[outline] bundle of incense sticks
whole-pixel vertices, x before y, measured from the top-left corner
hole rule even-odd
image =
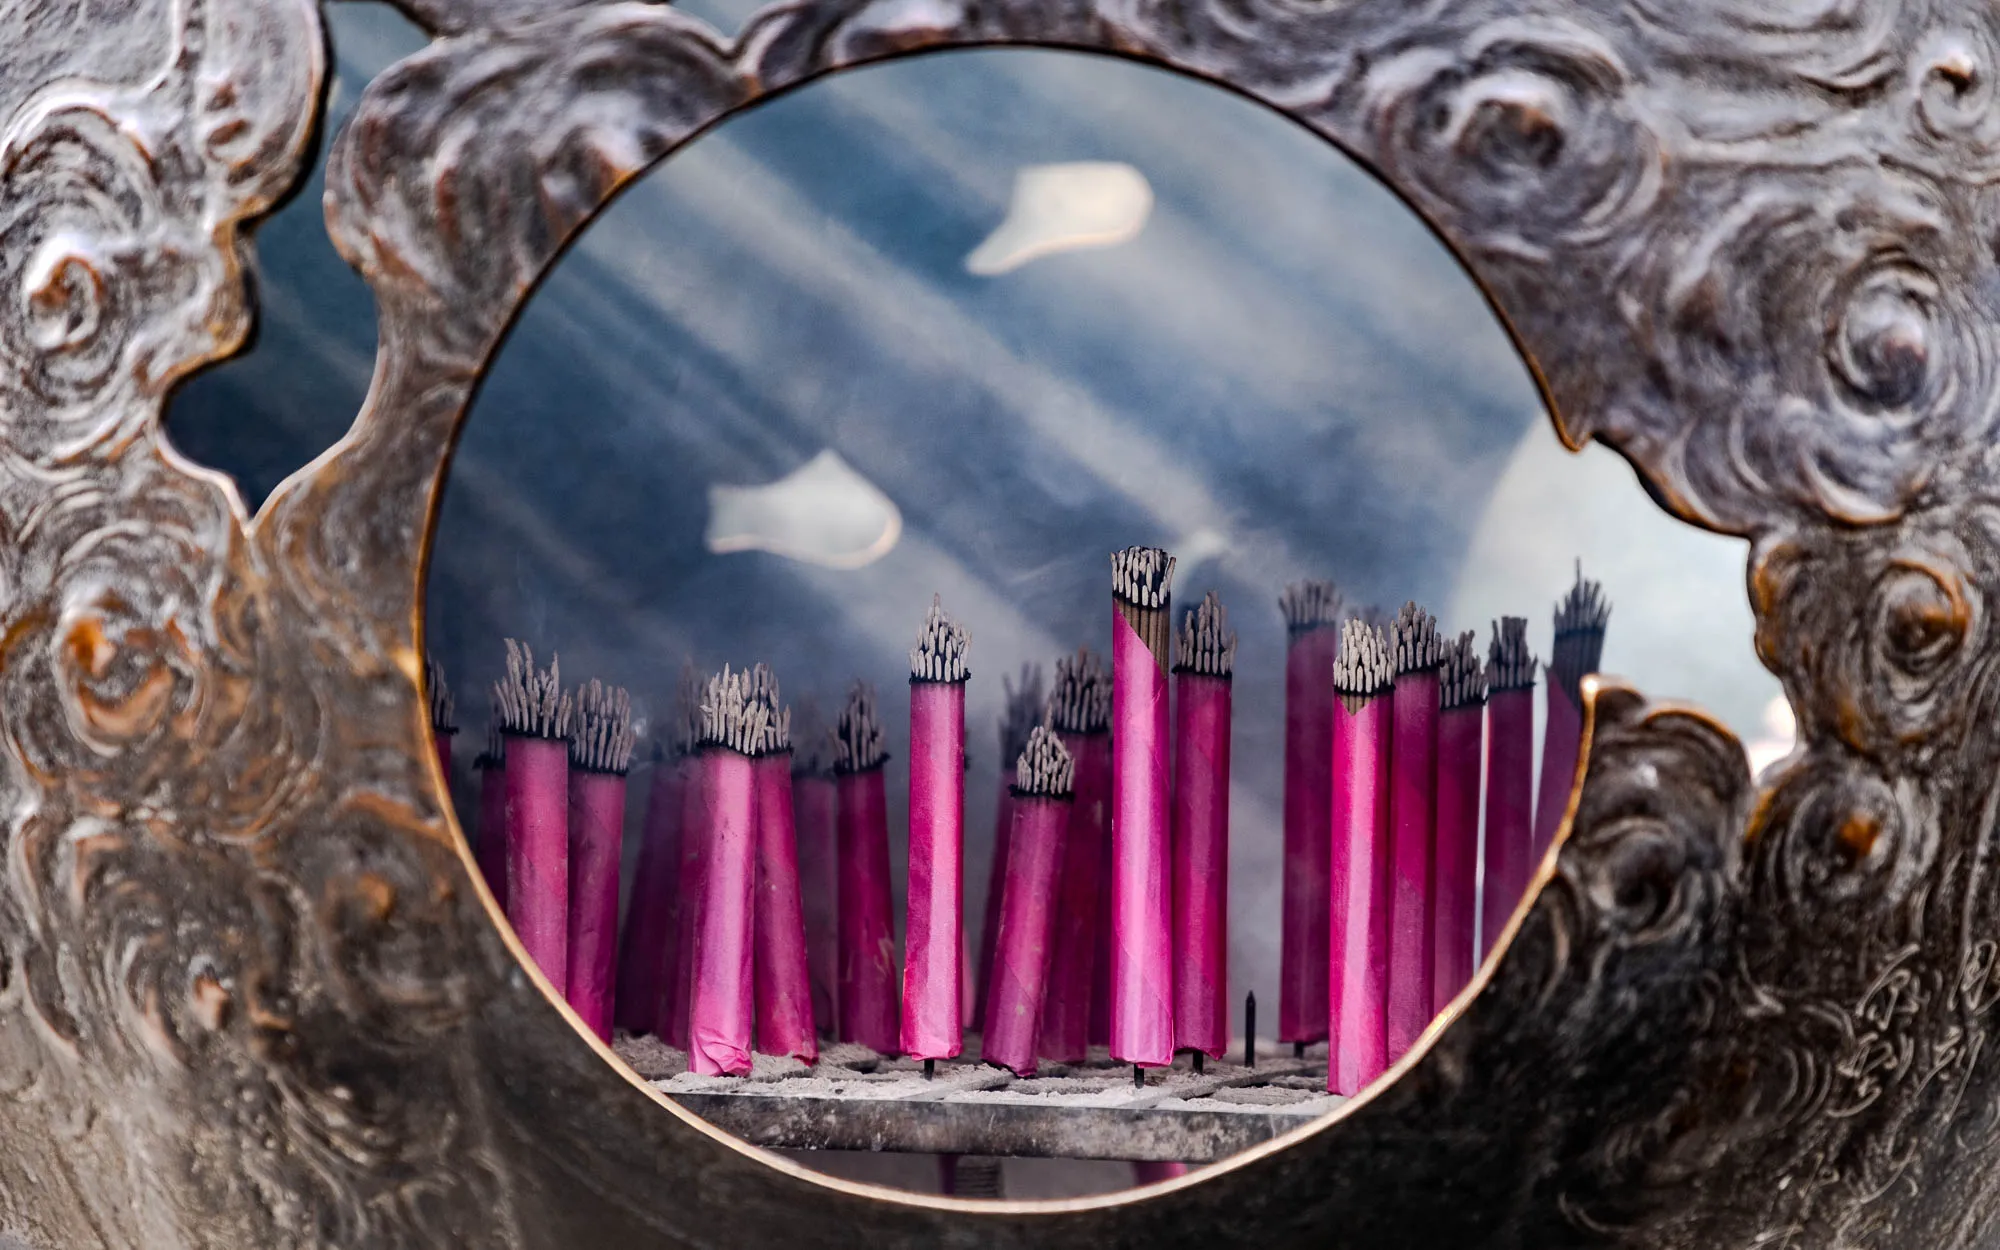
[[[568,817],[570,895],[566,985],[569,1002],[586,1025],[607,1043],[611,1036],[621,860],[626,800],[626,777],[634,746],[629,693],[621,687],[606,687],[594,678],[576,694],[569,746]]]
[[[1545,852],[1562,821],[1577,777],[1582,726],[1581,681],[1599,667],[1610,608],[1599,583],[1583,579],[1579,560],[1573,587],[1555,609],[1554,639],[1546,689],[1543,755],[1536,810],[1534,853],[1537,858]]]
[[[1019,783],[1014,768],[1036,723],[1044,716],[1046,705],[1043,671],[1039,664],[1022,664],[1019,684],[1003,676],[1004,707],[999,726],[999,757],[1002,762],[996,797],[992,852],[982,921],[974,1009],[974,1020],[984,1020],[993,966],[993,957],[1006,878],[1012,818],[1013,788]]]
[[[769,667],[759,663],[752,672],[752,695],[764,706],[766,733],[753,762],[756,784],[756,878],[754,968],[757,1050],[765,1054],[788,1055],[809,1063],[818,1057],[794,820],[792,776],[791,712],[782,705],[777,679]]]
[[[1332,788],[1331,751],[1334,700],[1331,677],[1339,643],[1344,600],[1332,582],[1305,581],[1288,585],[1278,602],[1287,627],[1283,796],[1282,902],[1278,1038],[1281,1042],[1308,1043],[1325,1039],[1327,1025],[1329,880],[1327,835]]]
[[[1332,682],[1336,695],[1331,741],[1329,975],[1329,1060],[1328,1091],[1353,1096],[1385,1070],[1389,1064],[1388,1009],[1391,978],[1390,765],[1393,746],[1394,674],[1389,645],[1380,630],[1356,618],[1345,622]]]
[[[1042,1056],[1065,1064],[1087,1060],[1096,1003],[1103,1000],[1108,1031],[1108,988],[1100,997],[1100,979],[1108,987],[1108,867],[1110,854],[1111,680],[1101,661],[1084,647],[1075,656],[1058,659],[1047,715],[1073,762],[1073,793],[1057,887],[1059,902],[1038,1047]]]
[[[1016,762],[1009,870],[1002,899],[993,970],[994,983],[983,1019],[983,1059],[1027,1077],[1035,1072],[1059,896],[1056,884],[1073,807],[1074,761],[1058,736],[1047,726],[1035,726]]]
[[[910,653],[910,712],[909,835],[901,1038],[904,1055],[926,1060],[953,1058],[962,1051],[963,831],[965,754],[964,696],[970,673],[966,660],[968,633],[943,611],[941,600],[935,596],[918,642]]]
[[[1212,590],[1185,617],[1177,641],[1172,827],[1173,976],[1175,1048],[1220,1059],[1229,1043],[1227,900],[1228,890],[1230,761],[1233,665],[1237,640],[1217,595]]]
[[[528,647],[507,638],[507,674],[491,691],[503,737],[505,796],[503,828],[506,849],[507,915],[522,945],[557,992],[566,994],[569,878],[567,815],[568,747],[571,701],[561,688],[558,659],[545,671],[537,671]]]
[[[700,1075],[744,1074],[750,1070],[753,1040],[753,927],[756,869],[756,779],[753,759],[767,747],[771,730],[768,706],[755,695],[749,672],[732,673],[727,667],[706,686],[702,704],[703,727],[697,759],[703,797],[706,846],[699,875],[694,938],[690,953],[693,970],[689,1012],[688,1070]]]
[[[434,747],[441,772],[449,787],[453,762],[453,741],[458,731],[455,716],[455,699],[440,667],[426,654],[424,661],[424,680]]]
[[[1433,1013],[1441,1012],[1471,980],[1476,942],[1481,766],[1486,685],[1473,631],[1465,631],[1445,647],[1440,676],[1433,896]]]
[[[1170,587],[1175,558],[1158,548],[1134,547],[1113,554],[1113,720],[1111,968],[1110,1052],[1113,1058],[1140,1068],[1171,1065],[1174,1053],[1172,993],[1171,884],[1168,860],[1168,650],[1170,639]]]
[[[656,1031],[663,1040],[683,1050],[688,1048],[694,977],[693,949],[697,930],[697,901],[700,897],[709,842],[709,806],[705,791],[706,773],[698,758],[705,725],[703,706],[708,686],[689,662],[683,669],[682,686],[687,762],[682,797],[680,860],[674,874],[677,922],[673,947],[663,958],[663,1004]]]
[[[688,788],[698,727],[699,685],[691,664],[683,672],[674,716],[665,722],[663,734],[654,741],[646,810],[634,879],[620,946],[614,1001],[614,1020],[632,1034],[658,1030],[677,974],[682,948],[682,896],[680,874]]]
[[[504,914],[508,905],[507,874],[506,808],[504,743],[497,706],[490,713],[485,750],[474,760],[473,767],[479,775],[477,862],[490,893]]]
[[[1505,617],[1493,623],[1488,658],[1487,749],[1484,852],[1481,909],[1481,953],[1491,952],[1526,890],[1533,867],[1533,692],[1537,663],[1527,646],[1525,617]]]
[[[837,1027],[839,1040],[861,1043],[883,1054],[895,1054],[900,1038],[884,769],[887,757],[870,687],[857,682],[835,726],[835,766],[837,796],[838,912]]]
[[[809,697],[798,704],[792,774],[792,797],[813,1012],[818,1033],[827,1039],[836,1035],[837,927],[837,791],[833,774],[834,746],[832,730],[820,718],[815,704]]]
[[[1413,1046],[1432,1018],[1434,963],[1432,869],[1435,835],[1440,667],[1443,656],[1434,618],[1413,603],[1406,603],[1391,626],[1394,666],[1392,749],[1390,759],[1391,880],[1391,964],[1388,1030],[1391,1061]]]

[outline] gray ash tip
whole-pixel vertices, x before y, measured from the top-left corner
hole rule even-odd
[[[1323,628],[1337,628],[1345,615],[1345,600],[1333,582],[1322,580],[1306,580],[1287,584],[1278,602],[1290,636],[1295,637]]]
[[[1215,591],[1208,591],[1200,603],[1185,613],[1177,641],[1177,660],[1175,671],[1224,678],[1232,677],[1237,637],[1228,627],[1226,611]]]
[[[1536,672],[1536,660],[1529,650],[1527,640],[1528,619],[1520,617],[1504,617],[1492,623],[1492,636],[1489,648],[1487,665],[1490,688],[1493,692],[1533,688]]]
[[[1056,662],[1056,678],[1049,702],[1049,718],[1058,733],[1078,734],[1105,733],[1109,731],[1112,705],[1112,677],[1105,664],[1086,647],[1080,647],[1074,657],[1061,657]]]
[[[1443,645],[1437,631],[1435,618],[1412,602],[1407,602],[1393,621],[1390,631],[1393,642],[1395,671],[1398,675],[1436,669],[1443,662]]]
[[[561,741],[568,738],[571,715],[571,700],[561,687],[558,658],[552,655],[550,667],[543,672],[535,669],[531,650],[519,641],[510,638],[505,640],[508,652],[507,675],[493,686],[493,705],[497,708],[503,733]]]
[[[856,773],[881,766],[888,758],[880,725],[876,715],[874,689],[858,681],[851,690],[848,701],[837,720],[834,731],[835,758],[834,769],[836,773]]]
[[[629,692],[621,687],[607,687],[595,678],[576,693],[569,745],[569,756],[572,767],[591,772],[624,775],[629,769],[635,741]]]
[[[1395,672],[1392,664],[1389,642],[1381,629],[1355,618],[1351,618],[1342,624],[1341,644],[1334,666],[1334,688],[1339,694],[1363,698],[1387,691],[1393,686]]]
[[[1032,730],[1042,721],[1047,711],[1044,673],[1041,664],[1023,663],[1018,684],[1003,675],[1004,708],[999,728],[1000,759],[1014,759],[1025,749]]]
[[[1175,558],[1162,549],[1134,546],[1115,553],[1111,556],[1114,594],[1132,606],[1144,609],[1160,609],[1168,604]]]
[[[431,727],[435,734],[455,734],[458,728],[455,715],[455,699],[441,669],[427,652],[424,659],[424,683],[428,704]]]
[[[1067,798],[1073,794],[1074,760],[1056,732],[1046,726],[1037,725],[1033,728],[1023,749],[1018,756],[1013,791],[1018,795]]]
[[[474,759],[472,767],[477,770],[504,767],[504,739],[499,719],[498,709],[496,705],[490,708],[484,748]]]
[[[769,664],[759,663],[750,672],[752,695],[766,710],[765,725],[762,739],[752,754],[761,756],[785,753],[791,750],[791,710],[783,705],[778,682]]]
[[[1601,584],[1582,577],[1579,559],[1577,563],[1576,581],[1564,599],[1556,605],[1554,639],[1550,665],[1551,677],[1579,703],[1581,678],[1598,670],[1611,605],[1604,597]]]
[[[1467,630],[1459,634],[1454,641],[1446,645],[1440,673],[1440,691],[1441,709],[1448,710],[1483,706],[1487,693],[1487,680],[1476,646],[1476,631]]]
[[[791,723],[794,759],[792,771],[795,777],[824,777],[830,775],[833,769],[836,750],[833,728],[825,722],[816,699],[809,695],[800,699]]]
[[[769,707],[756,696],[750,671],[734,672],[726,665],[722,672],[710,678],[706,684],[701,703],[703,729],[698,744],[703,747],[721,747],[748,756],[757,754],[769,731]]]
[[[910,653],[911,681],[962,683],[969,679],[970,671],[966,661],[969,632],[943,611],[940,596],[934,595],[919,641]]]

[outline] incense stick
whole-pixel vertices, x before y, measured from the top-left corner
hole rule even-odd
[[[875,712],[873,689],[857,682],[836,724],[834,764],[837,790],[838,904],[839,949],[837,1019],[840,1040],[862,1043],[883,1054],[895,1054],[899,1041],[896,950],[893,929],[884,768],[888,756]]]
[[[1336,696],[1331,750],[1332,762],[1329,951],[1329,1091],[1352,1096],[1385,1071],[1390,1061],[1388,1018],[1391,979],[1390,766],[1393,745],[1395,676],[1388,642],[1379,629],[1353,618],[1342,625],[1341,648],[1332,679]]]
[[[458,731],[455,713],[455,699],[442,670],[427,652],[424,659],[424,682],[433,742],[441,773],[449,791],[453,761],[453,740]]]
[[[1473,631],[1465,631],[1446,647],[1440,677],[1434,881],[1433,972],[1433,1013],[1441,1012],[1472,978],[1476,940],[1480,778],[1486,682]]]
[[[1328,1017],[1328,836],[1331,797],[1332,671],[1346,609],[1343,597],[1331,581],[1302,581],[1287,586],[1278,602],[1287,630],[1283,804],[1283,852],[1278,1041],[1307,1042],[1325,1039]]]
[[[1172,864],[1174,1048],[1195,1051],[1198,1066],[1203,1055],[1221,1058],[1229,1042],[1228,929],[1229,796],[1233,666],[1237,641],[1218,596],[1212,590],[1185,616],[1178,636],[1171,841]]]
[[[473,769],[479,773],[479,803],[476,857],[483,878],[503,915],[508,907],[505,772],[504,744],[496,708],[490,711],[485,749],[473,760]]]
[[[993,971],[993,957],[1007,872],[1012,820],[1012,790],[1017,781],[1015,766],[1035,725],[1046,716],[1047,706],[1042,666],[1023,663],[1018,684],[1003,676],[1004,705],[999,727],[999,758],[1002,762],[996,796],[992,854],[985,897],[974,1008],[975,1020],[984,1021]]]
[[[969,638],[967,631],[944,612],[940,599],[935,596],[917,644],[910,652],[910,742],[908,867],[901,1031],[902,1051],[910,1057],[935,1060],[956,1057],[962,1050],[963,845],[965,744],[964,699],[970,672],[965,659]]]
[[[692,1003],[694,972],[693,950],[696,939],[698,905],[709,841],[708,812],[703,769],[698,758],[704,726],[703,702],[707,686],[691,659],[684,663],[677,691],[675,725],[684,758],[680,824],[681,834],[678,862],[673,871],[673,944],[662,956],[662,1006],[656,1031],[668,1044],[685,1051],[689,1045],[689,1015]]]
[[[1564,816],[1578,776],[1582,720],[1581,679],[1598,670],[1610,608],[1599,583],[1584,579],[1578,560],[1575,583],[1555,608],[1554,637],[1545,693],[1545,727],[1542,764],[1535,817],[1534,853],[1537,858],[1547,850]]]
[[[1108,1041],[1108,868],[1110,852],[1111,680],[1101,661],[1086,648],[1079,648],[1074,656],[1058,658],[1046,715],[1073,760],[1074,796],[1067,825],[1057,887],[1060,900],[1040,1032],[1040,1056],[1073,1064],[1087,1059],[1098,1005],[1102,1003],[1103,1038]]]
[[[568,733],[572,704],[561,688],[559,660],[552,656],[548,670],[536,670],[530,648],[507,638],[507,675],[493,686],[493,706],[497,708],[504,741],[505,810],[508,917],[522,945],[557,992],[566,994],[569,875],[567,819]]]
[[[630,697],[624,688],[604,686],[594,678],[576,694],[569,744],[568,815],[570,890],[567,966],[567,997],[581,1019],[607,1043],[611,1038],[622,844],[626,801],[626,777],[634,746]]]
[[[1011,860],[1003,897],[994,964],[994,987],[983,1018],[982,1058],[1026,1077],[1037,1068],[1038,1038],[1050,968],[1058,893],[1056,887],[1074,794],[1074,759],[1050,727],[1036,726],[1016,761]]]
[[[1506,617],[1493,623],[1487,666],[1490,690],[1487,708],[1487,749],[1481,955],[1491,951],[1524,893],[1533,867],[1533,693],[1537,663],[1527,647],[1526,618]]]
[[[1420,1036],[1432,1016],[1434,966],[1432,871],[1434,850],[1441,646],[1433,618],[1412,602],[1405,605],[1391,626],[1394,655],[1393,740],[1390,767],[1391,869],[1391,960],[1389,1038],[1391,1061],[1401,1056]]]
[[[1168,795],[1168,667],[1170,589],[1174,558],[1158,548],[1134,547],[1113,554],[1113,729],[1111,967],[1110,1053],[1114,1059],[1145,1067],[1168,1066],[1173,1058],[1171,902]]]
[[[752,762],[756,789],[756,898],[754,910],[754,976],[756,1049],[763,1054],[788,1055],[811,1064],[818,1056],[793,804],[791,713],[783,704],[775,673],[767,665],[758,664],[751,672],[752,696],[764,709],[765,734]]]
[[[833,730],[821,720],[815,700],[803,698],[797,706],[791,785],[813,1012],[817,1031],[822,1038],[836,1037],[837,927],[837,791],[833,776]]]
[[[756,876],[756,782],[751,757],[765,746],[771,711],[754,693],[750,673],[725,670],[708,681],[702,703],[703,727],[698,758],[702,781],[707,846],[703,858],[692,955],[693,979],[689,1013],[689,1070],[699,1075],[744,1074],[751,1068],[753,1013],[754,900]]]

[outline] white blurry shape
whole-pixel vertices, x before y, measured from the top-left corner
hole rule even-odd
[[[1791,753],[1797,742],[1795,715],[1786,698],[1781,694],[1772,699],[1766,706],[1763,717],[1763,735],[1747,744],[1747,749],[1752,775],[1759,775]]]
[[[714,554],[761,550],[829,568],[851,570],[867,566],[894,549],[902,533],[902,517],[894,502],[829,448],[780,480],[760,486],[712,485],[709,489],[710,516],[704,542]]]
[[[1023,167],[1017,174],[1007,217],[964,261],[967,272],[988,277],[1006,273],[1039,258],[1068,251],[1115,246],[1134,239],[1146,224],[1154,201],[1151,186],[1137,169],[1121,162],[1076,162]]]

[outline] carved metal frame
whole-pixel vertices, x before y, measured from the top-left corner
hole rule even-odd
[[[1975,1247],[2000,1239],[1995,656],[1984,598],[2000,577],[1995,461],[2000,18],[1966,1],[1582,0],[803,0],[764,12],[733,41],[661,5],[524,0],[401,0],[435,42],[370,85],[330,156],[326,215],[335,241],[376,292],[382,336],[372,393],[348,436],[248,516],[227,480],[177,459],[159,425],[173,383],[241,345],[249,322],[246,226],[293,183],[322,99],[323,33],[310,0],[16,0],[0,48],[0,1232],[36,1246],[1155,1245]],[[523,964],[470,867],[425,740],[417,613],[429,525],[455,433],[489,354],[538,276],[619,187],[732,111],[828,72],[926,48],[1029,43],[1130,56],[1234,87],[1363,159],[1435,226],[1494,298],[1544,382],[1566,440],[1600,439],[1627,456],[1659,503],[1683,519],[1748,538],[1758,648],[1797,708],[1803,746],[1759,786],[1719,725],[1605,682],[1592,687],[1587,780],[1509,944],[1392,1078],[1334,1118],[1192,1179],[1106,1201],[978,1206],[835,1183],[746,1149],[657,1099],[578,1032]]]

